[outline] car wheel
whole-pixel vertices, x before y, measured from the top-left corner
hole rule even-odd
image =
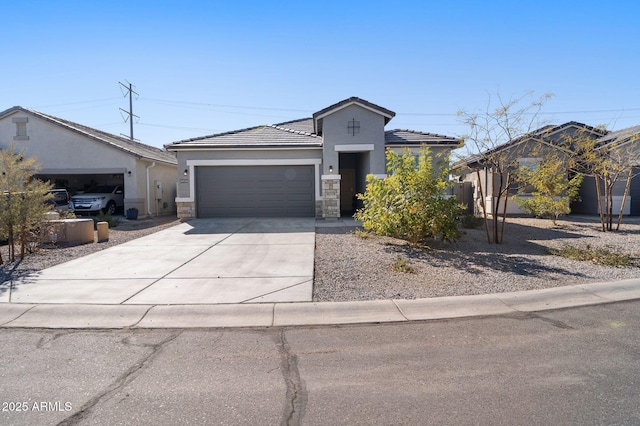
[[[107,204],[107,207],[102,211],[106,214],[112,215],[114,214],[116,210],[116,206],[115,202],[111,201]]]

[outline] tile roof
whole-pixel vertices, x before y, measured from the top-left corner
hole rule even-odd
[[[560,125],[547,125],[500,145],[476,154],[473,154],[455,163],[454,168],[463,165],[470,165],[481,161],[486,160],[487,156],[500,151],[529,140],[541,139],[545,142],[551,144],[557,144],[563,141],[564,138],[553,136],[558,132],[572,127],[585,130],[591,133],[596,137],[600,137],[604,135],[600,129],[575,121],[571,121]]]
[[[275,124],[258,126],[183,140],[167,144],[166,148],[172,151],[195,149],[222,148],[294,147],[323,147],[323,137],[314,132],[318,117],[337,108],[343,107],[355,102],[376,110],[387,118],[395,116],[396,113],[356,97],[351,97],[315,113],[312,118],[303,118]],[[392,145],[417,145],[422,144],[456,146],[462,141],[458,138],[431,133],[409,130],[395,130],[385,131],[385,143]]]
[[[56,117],[37,111],[19,106],[15,106],[0,113],[1,117],[20,111],[33,114],[45,120],[103,143],[142,159],[161,162],[171,164],[177,164],[177,159],[173,154],[165,150],[134,141],[83,125]]]
[[[387,122],[396,115],[395,112],[392,111],[358,97],[353,96],[349,98],[341,101],[340,101],[317,112],[313,114],[313,119],[315,120],[330,111],[343,107],[352,103],[359,103],[370,108],[378,111],[384,115],[388,116]]]
[[[460,139],[453,137],[431,133],[402,129],[396,129],[394,130],[385,131],[385,143],[391,145],[397,144],[408,145],[418,145],[422,144],[433,145],[459,145],[461,141]]]
[[[312,134],[314,133],[313,122],[313,118],[302,118],[304,119],[299,119],[286,122],[280,123],[275,124],[275,126],[287,129],[299,131],[307,133]]]
[[[383,116],[385,125],[397,114],[392,111],[358,97],[354,96],[336,103],[313,114],[313,118],[314,132],[320,135],[322,134],[323,118],[334,110],[339,110],[355,103],[359,104],[364,107],[374,111]]]
[[[217,134],[183,140],[169,144],[165,147],[170,150],[189,149],[196,147],[296,147],[301,146],[318,147],[322,147],[322,139],[318,136],[308,131],[310,126],[305,122],[311,119],[302,119],[273,125],[265,125]]]
[[[636,126],[630,127],[610,132],[606,135],[601,138],[600,141],[603,145],[611,144],[612,143],[616,144],[620,144],[628,142],[632,140],[640,139],[640,125]]]

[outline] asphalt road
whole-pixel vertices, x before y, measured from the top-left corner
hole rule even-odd
[[[259,329],[151,330],[55,330],[0,329],[0,425],[51,425],[60,424],[239,425],[302,424],[315,425],[394,424],[563,425],[640,424],[640,301],[636,301],[531,314],[399,324]]]

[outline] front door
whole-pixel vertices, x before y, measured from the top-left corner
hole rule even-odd
[[[340,186],[340,208],[342,213],[351,215],[354,211],[354,197],[356,193],[356,176],[355,169],[341,169],[340,172],[341,177]]]

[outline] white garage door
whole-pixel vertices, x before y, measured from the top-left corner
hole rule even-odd
[[[198,217],[289,217],[294,216],[311,217],[315,216],[314,179],[314,166],[210,166],[208,167],[196,167],[196,200]]]

